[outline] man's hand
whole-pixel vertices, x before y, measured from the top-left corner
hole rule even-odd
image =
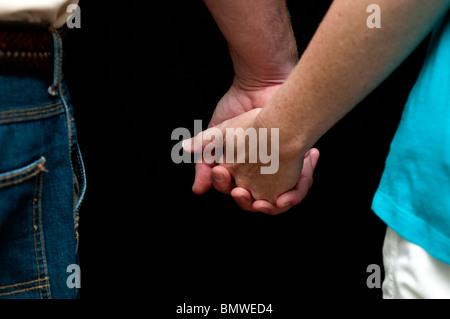
[[[257,108],[262,108],[271,98],[289,75],[297,63],[298,57],[297,48],[285,0],[204,0],[205,3],[227,41],[235,72],[235,78],[233,84],[229,90],[219,102],[208,127],[213,127],[239,115]],[[200,194],[205,192],[213,185],[217,190],[227,194],[243,195],[234,197],[242,201],[243,197],[251,194],[243,189],[237,189],[232,192],[234,185],[231,176],[226,169],[215,164],[197,163],[193,193]],[[246,207],[250,210],[254,200],[250,196],[244,205],[238,202],[241,207]],[[212,176],[224,176],[225,180],[219,181]],[[219,174],[212,174],[217,169]],[[224,170],[220,175],[220,169]]]
[[[271,215],[276,215],[285,212],[301,202],[306,196],[313,183],[313,173],[318,161],[320,153],[317,149],[313,148],[308,151],[303,160],[302,171],[297,183],[294,188],[280,195],[274,204],[266,200],[254,200],[250,192],[244,188],[236,187],[231,190],[231,195],[239,206],[244,210],[256,212],[256,211],[265,213]],[[217,166],[212,169],[213,186],[217,189],[228,189],[232,188],[234,184],[230,173],[222,166]]]

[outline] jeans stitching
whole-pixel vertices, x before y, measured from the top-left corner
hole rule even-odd
[[[25,119],[38,119],[42,117],[42,115],[46,115],[48,113],[52,114],[58,111],[62,111],[63,109],[63,105],[56,107],[39,111],[30,112],[22,113],[18,113],[2,117],[0,113],[0,123],[6,123],[14,121],[17,121]]]
[[[35,188],[35,192],[33,200],[33,211],[32,209],[33,229],[34,243],[37,272],[38,280],[41,280],[41,274],[40,263],[38,255],[38,246],[40,246],[42,261],[42,270],[44,274],[44,279],[46,280],[46,284],[41,286],[46,288],[47,298],[50,298],[49,283],[47,280],[48,276],[46,264],[45,251],[45,245],[43,236],[42,232],[41,211],[41,201],[43,178],[43,174],[36,175]],[[43,298],[42,289],[39,289],[39,293],[42,300]],[[36,232],[39,231],[39,239],[37,239]]]
[[[60,101],[50,104],[28,108],[16,109],[10,110],[0,111],[0,116],[3,114],[14,113],[19,112],[29,112],[29,111],[33,112],[40,109],[45,108],[57,106],[59,104],[61,104],[61,101]]]
[[[33,199],[32,219],[33,221],[33,232],[34,244],[35,256],[38,280],[42,280],[40,278],[40,270],[38,257],[37,248],[37,244],[36,233],[37,227],[35,223],[36,208],[37,202],[37,196],[38,182],[38,178],[36,178],[35,181],[35,189]],[[42,296],[41,290],[39,289],[40,298],[43,299]]]
[[[85,195],[86,185],[86,175],[84,166],[79,146],[78,145],[76,152],[76,165],[77,163],[76,172],[73,173],[77,176],[80,175],[79,178],[77,177],[79,181],[80,188],[80,192],[79,197],[76,204],[74,206],[74,211],[73,215],[75,227],[75,231],[77,244],[78,246],[79,240],[79,232],[78,232],[80,216],[79,215],[79,211],[80,207]]]
[[[41,249],[42,263],[44,274],[44,278],[49,278],[45,253],[45,244],[42,224],[41,203],[43,184],[43,177],[44,177],[43,173],[42,173],[38,175],[39,183],[39,190],[38,211],[38,220],[39,238]],[[46,285],[44,285],[47,293],[47,298],[51,298],[50,288],[50,284],[48,280]]]
[[[42,281],[47,281],[48,277],[44,277],[46,278],[32,280],[30,281],[18,283],[1,286],[0,285],[0,289],[5,289],[12,288],[16,287],[30,284],[39,283]],[[3,293],[0,294],[1,296]]]
[[[35,163],[35,164],[28,168],[24,170],[20,170],[16,172],[3,176],[2,177],[0,173],[0,188],[5,187],[23,182],[23,181],[33,177],[37,175],[37,174],[45,169],[43,165],[45,164],[45,158],[41,156],[41,159]],[[14,179],[15,177],[23,175],[24,176],[18,179]],[[7,181],[10,180],[12,181]]]
[[[5,124],[13,122],[17,122],[21,121],[39,119],[44,117],[48,117],[62,113],[64,111],[64,107],[60,102],[55,105],[47,106],[43,106],[40,110],[30,111],[17,111],[14,113],[4,115],[0,111],[0,124]]]
[[[33,287],[25,288],[20,290],[10,291],[12,292],[1,293],[0,296],[5,296],[28,291],[36,289],[39,289],[39,293],[45,286],[46,289],[48,285],[49,286],[48,282],[47,284],[35,286]],[[42,297],[41,298],[42,300]]]

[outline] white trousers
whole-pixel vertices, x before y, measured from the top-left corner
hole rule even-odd
[[[400,236],[388,226],[383,247],[383,258],[385,273],[385,279],[382,286],[383,294],[383,299],[450,299],[450,265],[441,262],[431,256],[422,248],[406,240]]]

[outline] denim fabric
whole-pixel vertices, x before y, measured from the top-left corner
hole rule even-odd
[[[60,56],[62,52],[59,35],[53,30],[55,46],[55,61],[53,83],[47,79],[35,76],[26,76],[22,74],[2,74],[0,69],[0,298],[28,299],[67,298],[76,298],[78,294],[77,289],[68,287],[67,280],[72,273],[67,271],[67,267],[72,264],[77,264],[78,226],[78,212],[85,190],[84,168],[78,146],[73,118],[73,109],[69,102],[69,94],[62,76]]]

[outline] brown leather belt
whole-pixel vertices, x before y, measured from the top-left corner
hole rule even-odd
[[[18,23],[12,22],[0,22],[0,73],[9,72],[20,72],[50,75],[53,69],[53,64],[54,53],[53,44],[52,27],[47,25]],[[64,33],[60,31],[60,36],[64,38]]]

